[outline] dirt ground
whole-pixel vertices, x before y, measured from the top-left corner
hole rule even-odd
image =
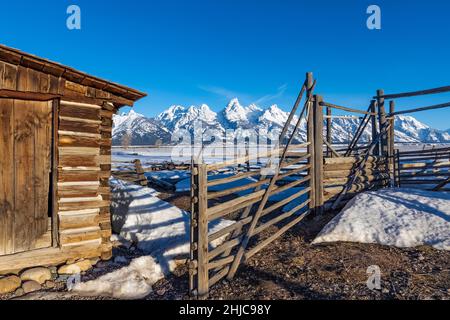
[[[308,217],[241,266],[234,279],[220,282],[211,288],[209,299],[244,300],[298,299],[369,300],[411,299],[430,300],[439,299],[450,300],[450,252],[436,250],[430,247],[408,248],[404,249],[379,245],[350,243],[339,243],[312,245],[311,242],[320,231],[333,217],[336,213],[329,213],[320,217]],[[188,269],[186,265],[177,269],[174,274],[156,283],[153,292],[145,299],[150,300],[170,300],[190,299],[188,292]],[[100,297],[78,297],[66,292],[63,286],[48,292],[40,292],[24,299],[105,299]],[[177,195],[160,189],[160,198],[186,210],[190,210],[190,199],[188,194]],[[367,285],[368,276],[367,269],[371,266],[379,266],[381,273],[381,290],[370,290]],[[127,248],[119,247],[113,250],[115,255],[125,255],[131,259],[145,253],[136,250],[131,253]],[[109,269],[98,274],[90,272],[83,276],[83,281],[93,279],[105,273],[121,267],[113,264]],[[260,235],[263,239],[277,231],[277,226],[273,226]]]
[[[319,217],[309,217],[242,265],[233,280],[220,282],[211,289],[210,299],[294,299],[355,299],[359,300],[380,299],[450,299],[450,252],[436,250],[430,247],[406,248],[397,248],[373,244],[339,243],[312,245],[313,239],[334,216],[336,212]],[[186,299],[188,271],[185,267],[177,269],[175,274],[166,279],[159,281],[154,287],[154,293],[147,299]],[[370,290],[366,284],[370,275],[366,270],[371,266],[379,266],[381,273],[381,290]],[[175,196],[162,192],[161,198],[189,211],[189,195]],[[277,228],[275,225],[260,236],[264,238],[276,232]]]
[[[313,220],[307,220],[287,233],[241,266],[235,278],[230,281],[223,281],[212,288],[210,296],[211,299],[321,299],[355,299],[359,300],[378,299],[450,299],[450,253],[436,250],[428,247],[405,249],[377,245],[348,243],[338,243],[322,245],[310,245],[321,224]],[[154,287],[155,291],[148,299],[173,299],[188,298],[181,293],[187,291],[187,268],[180,268],[174,275],[157,283]],[[381,271],[381,290],[369,290],[366,283],[368,279],[367,268],[373,265],[379,266]],[[316,225],[315,231],[310,227]]]

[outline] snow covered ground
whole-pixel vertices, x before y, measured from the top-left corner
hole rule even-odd
[[[440,250],[450,250],[450,193],[444,192],[433,192],[414,189],[385,189],[383,190],[363,193],[357,196],[348,203],[341,213],[328,223],[318,236],[313,243],[334,242],[338,241],[368,243],[372,243],[400,247],[414,247],[422,245],[428,245]]]
[[[128,183],[115,179],[111,179],[112,195],[113,229],[127,240],[137,243],[138,248],[149,254],[135,259],[127,266],[92,281],[77,284],[73,290],[79,294],[93,296],[108,296],[121,299],[140,299],[151,293],[153,284],[175,269],[179,263],[188,257],[190,247],[189,243],[190,219],[189,213],[159,199],[155,190]],[[219,220],[209,225],[212,234],[234,222],[225,220]],[[225,238],[221,238],[212,243],[213,247],[219,245]]]

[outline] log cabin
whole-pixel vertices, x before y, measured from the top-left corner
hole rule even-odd
[[[0,45],[0,268],[0,274],[36,266],[53,266],[80,259],[110,259],[112,254],[109,179],[111,172],[112,116],[120,107],[133,106],[134,102],[146,96],[145,93],[89,75],[66,66]]]

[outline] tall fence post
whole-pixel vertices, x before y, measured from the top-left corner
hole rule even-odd
[[[327,127],[326,134],[326,140],[330,146],[331,144],[332,146],[332,110],[330,107],[326,107],[326,116],[327,114],[326,123],[326,129]],[[333,154],[328,146],[327,147],[327,157],[333,157]]]
[[[310,176],[310,202],[309,207],[311,211],[315,211],[316,203],[316,195],[315,163],[315,158],[314,154],[315,150],[314,137],[314,125],[313,106],[313,102],[310,102],[307,107],[307,141],[309,144],[307,148],[307,151],[309,155],[309,159],[308,160],[310,167],[308,171],[308,175]],[[312,76],[310,77],[307,76],[307,99],[311,98],[313,82]]]
[[[388,155],[388,144],[387,133],[385,129],[387,123],[385,107],[384,90],[380,88],[377,92],[377,98],[379,114],[379,129],[382,134],[380,138],[380,155],[384,157]]]
[[[191,216],[191,224],[192,228],[191,239],[191,252],[193,259],[191,262],[192,284],[191,293],[201,299],[203,299],[207,297],[209,290],[208,256],[208,240],[207,191],[207,165],[202,163],[200,164],[195,164],[194,166],[192,183],[193,207],[193,212]]]
[[[395,112],[395,103],[392,99],[390,102],[389,111],[390,115],[391,114],[389,121],[390,125],[390,128],[388,132],[388,149],[389,169],[390,175],[393,182],[392,185],[395,185],[395,161],[394,157],[395,143],[395,131],[394,127],[395,121],[395,116],[391,115]]]
[[[323,106],[320,104],[323,102],[323,98],[318,95],[314,96],[313,112],[314,134],[314,157],[315,179],[315,199],[316,213],[320,214],[323,213],[323,203],[324,205],[323,196],[323,126],[324,122],[323,115]]]

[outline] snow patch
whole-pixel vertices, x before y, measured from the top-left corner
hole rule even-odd
[[[441,250],[450,250],[450,193],[444,192],[435,192],[412,189],[385,189],[383,190],[363,193],[358,195],[348,203],[341,213],[325,226],[313,243],[334,242],[338,241],[368,243],[376,243],[384,245],[400,247],[414,247],[422,245],[428,245]]]
[[[189,237],[190,229],[190,214],[158,198],[155,190],[111,178],[112,198],[113,228],[122,238],[136,243],[137,247],[149,255],[132,260],[130,265],[91,281],[75,285],[74,290],[77,294],[107,296],[123,299],[140,299],[151,293],[153,284],[174,270],[183,261],[188,258],[190,247]],[[217,220],[209,224],[209,232],[214,233],[230,225],[235,221],[228,220]],[[225,236],[211,243],[212,249],[224,242]]]

